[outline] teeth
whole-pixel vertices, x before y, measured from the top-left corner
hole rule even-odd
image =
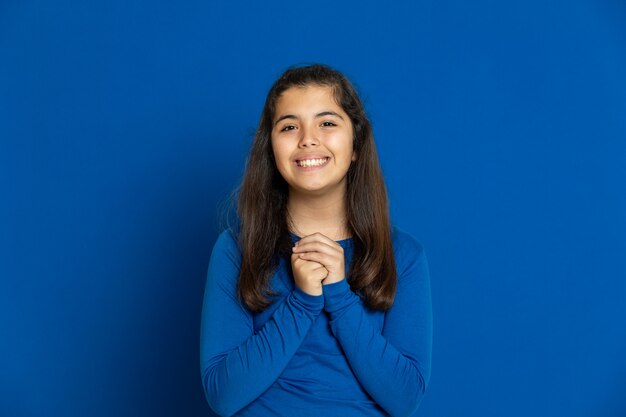
[[[313,159],[298,161],[298,165],[302,167],[319,166],[324,164],[327,162],[327,158],[323,158],[321,159]]]

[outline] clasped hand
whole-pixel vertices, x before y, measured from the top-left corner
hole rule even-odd
[[[311,295],[322,295],[322,284],[326,285],[338,282],[345,278],[344,259],[344,252],[343,247],[336,242],[321,233],[315,233],[304,237],[297,242],[293,248],[291,260],[294,279],[299,288],[303,291]]]

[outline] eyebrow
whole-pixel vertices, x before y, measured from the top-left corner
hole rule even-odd
[[[327,116],[335,116],[341,119],[341,120],[345,120],[342,116],[335,112],[331,111],[324,111],[315,115],[315,119],[316,118]],[[287,119],[293,119],[297,120],[298,118],[297,116],[290,114],[285,114],[287,115],[280,116],[274,123],[274,125],[278,124],[281,121]]]

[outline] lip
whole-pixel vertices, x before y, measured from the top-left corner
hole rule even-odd
[[[302,171],[314,171],[325,168],[329,163],[332,157],[319,154],[305,154],[307,155],[302,155],[293,161],[293,163],[297,170]],[[300,166],[297,162],[305,160],[309,160],[311,159],[327,159],[326,163],[322,165],[316,166]]]
[[[330,156],[319,153],[306,153],[308,154],[303,154],[297,155],[294,159],[294,163],[297,163],[298,161],[314,159],[321,159],[326,158],[330,159],[331,157]]]

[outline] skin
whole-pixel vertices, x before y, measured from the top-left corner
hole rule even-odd
[[[335,101],[330,88],[315,85],[304,87],[294,87],[287,90],[277,99],[275,116],[271,140],[277,168],[289,186],[288,209],[296,229],[304,236],[294,246],[291,260],[295,283],[303,291],[311,295],[322,295],[322,285],[339,282],[345,278],[345,261],[343,249],[334,239],[345,237],[345,197],[347,185],[346,175],[351,164],[356,158],[353,148],[353,128],[349,117]],[[300,156],[315,152],[331,158],[322,169],[307,171],[300,170],[293,162]]]
[[[294,278],[298,284],[303,283],[305,287],[299,286],[302,290],[312,295],[322,295],[322,284],[326,285],[338,282],[345,279],[345,269],[344,271],[345,260],[343,248],[336,242],[321,233],[315,233],[304,237],[293,246],[292,263],[292,267],[294,271]]]

